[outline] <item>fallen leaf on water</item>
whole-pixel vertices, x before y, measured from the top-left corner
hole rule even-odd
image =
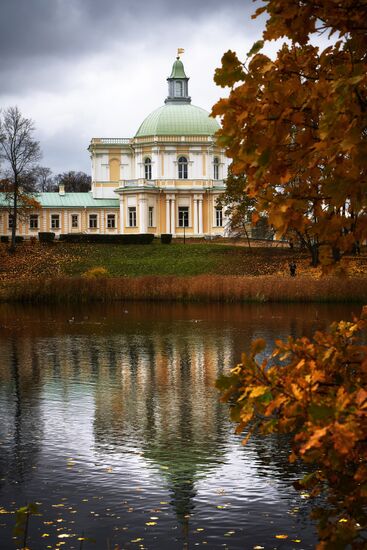
[[[152,526],[157,524],[157,522],[152,521],[150,522],[146,522],[147,527],[148,526]]]
[[[284,534],[279,534],[274,536],[276,537],[274,538],[281,539],[287,539],[288,537],[288,535]]]
[[[202,528],[197,528],[196,531],[199,532],[204,531],[204,529]]]
[[[145,540],[142,538],[138,538],[133,540],[132,540],[129,542],[135,543]]]
[[[341,518],[339,521],[339,523],[344,523],[348,522],[348,519],[344,518]]]
[[[264,550],[264,547],[259,545],[257,545],[253,547],[253,550]]]
[[[299,543],[301,542],[301,539],[292,539],[292,542]]]
[[[43,533],[41,536],[42,536],[42,538],[48,537],[51,535],[47,533]]]

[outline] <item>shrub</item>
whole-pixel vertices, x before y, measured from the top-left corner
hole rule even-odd
[[[161,243],[164,244],[170,244],[172,240],[172,234],[161,234]]]
[[[98,243],[121,244],[151,244],[155,235],[146,233],[144,234],[111,234],[113,235],[105,234],[92,234],[72,233],[70,234],[64,234],[60,235],[60,240],[67,243]]]
[[[0,238],[0,242],[3,243],[8,243],[9,241],[9,236],[7,235],[1,235]]]
[[[40,242],[47,243],[53,242],[55,237],[55,233],[53,232],[39,232],[38,234],[39,240]]]
[[[81,276],[89,279],[101,278],[109,276],[108,270],[106,268],[102,267],[96,267],[88,270],[85,273]]]

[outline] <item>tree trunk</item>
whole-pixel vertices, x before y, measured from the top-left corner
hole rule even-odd
[[[17,177],[15,177],[14,184],[13,202],[12,217],[12,224],[11,239],[10,252],[15,252],[16,244],[16,238],[17,216],[17,196],[18,186]]]
[[[310,246],[311,260],[311,264],[314,268],[315,267],[319,265],[319,247],[317,243],[315,243]]]

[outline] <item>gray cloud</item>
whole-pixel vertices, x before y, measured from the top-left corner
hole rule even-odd
[[[214,70],[220,63],[221,54],[229,48],[237,50],[243,58],[254,40],[258,39],[262,22],[250,20],[257,5],[250,0],[188,0],[184,3],[170,0],[71,0],[0,0],[0,108],[17,104],[25,115],[35,120],[44,153],[43,163],[58,171],[73,169],[89,169],[87,146],[92,136],[132,136],[143,119],[150,111],[162,104],[166,93],[166,80],[178,46],[186,49],[184,61],[190,77],[190,90],[194,103],[209,109],[223,91],[216,89],[212,81]]]
[[[154,35],[154,28],[157,22],[167,21],[167,25],[171,27],[185,20],[189,22],[207,18],[225,11],[233,14],[234,24],[238,19],[238,14],[249,15],[255,10],[251,1],[233,0],[227,4],[223,4],[223,0],[187,0],[183,3],[166,0],[109,0],[105,3],[100,0],[0,0],[0,40],[1,62],[6,64],[19,55],[49,55],[79,55],[84,52],[94,52],[108,43],[125,37],[129,38],[137,32],[143,37],[146,33]],[[218,32],[220,32],[220,20],[218,16]]]

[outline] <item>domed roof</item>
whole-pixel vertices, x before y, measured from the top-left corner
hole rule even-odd
[[[168,103],[149,114],[140,126],[135,137],[160,136],[168,135],[173,136],[184,136],[191,135],[195,136],[202,135],[214,135],[219,128],[219,125],[215,119],[210,117],[209,113],[205,110],[188,103],[184,104],[174,104]]]

